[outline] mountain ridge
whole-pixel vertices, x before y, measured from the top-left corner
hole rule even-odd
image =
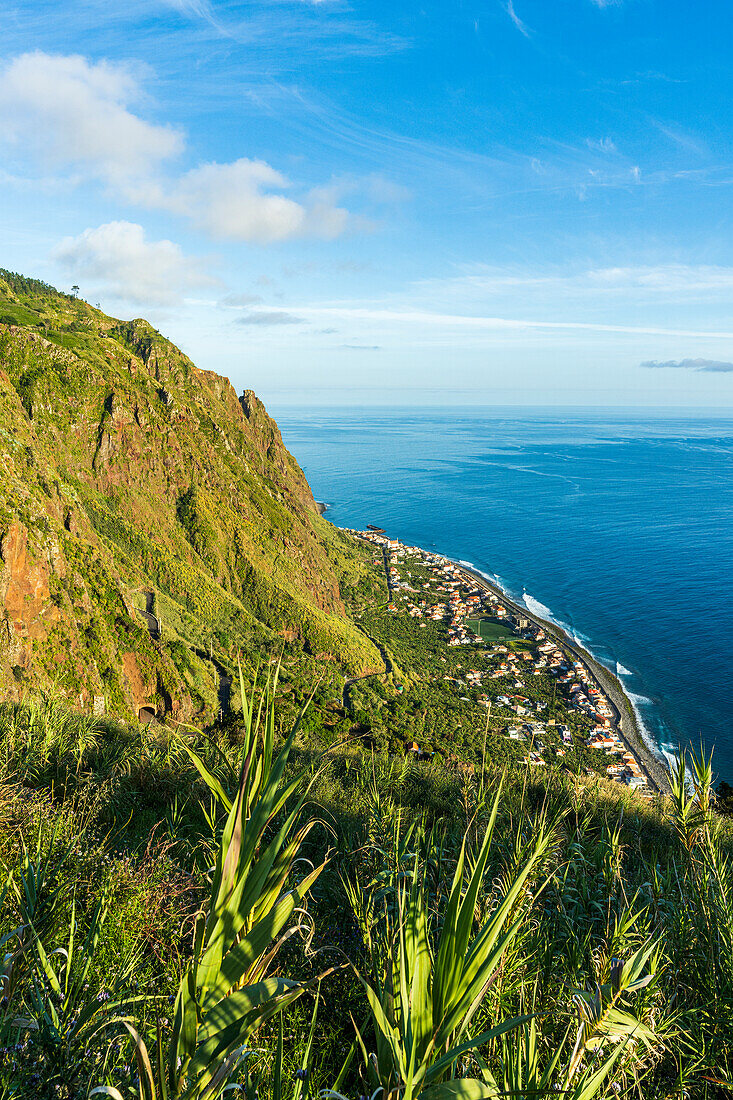
[[[328,657],[345,672],[361,673],[382,667],[378,652],[348,618],[345,595],[367,578],[363,554],[320,515],[304,474],[283,443],[279,429],[251,389],[238,397],[229,379],[201,369],[143,319],[121,321],[40,282],[0,270],[0,687],[15,698],[31,683],[60,686],[70,698],[127,715],[147,706],[182,721],[216,708],[216,675],[199,654],[205,648],[230,658],[243,649],[247,661],[278,644],[295,644],[309,657]],[[141,611],[150,599],[167,626],[163,640],[152,637]]]

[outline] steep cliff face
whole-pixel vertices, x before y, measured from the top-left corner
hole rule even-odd
[[[227,379],[201,370],[143,320],[121,322],[35,281],[0,273],[0,689],[18,695],[27,681],[54,682],[75,697],[124,712],[149,704],[182,717],[205,710],[215,696],[213,671],[200,655],[204,643],[230,653],[239,647],[264,649],[283,638],[331,658],[352,671],[379,667],[379,658],[345,615],[340,585],[345,575],[351,584],[362,566],[346,540],[319,515],[304,475],[284,445],[279,430],[251,390],[238,397]],[[167,627],[159,639],[149,627],[162,616]],[[156,608],[153,620],[145,617],[146,602]]]

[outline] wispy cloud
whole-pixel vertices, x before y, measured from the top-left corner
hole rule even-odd
[[[349,54],[366,57],[380,57],[404,50],[409,46],[409,39],[384,29],[377,21],[355,18],[351,5],[340,0],[297,0],[291,3],[245,3],[213,5],[209,0],[165,0],[166,4],[187,18],[205,24],[209,34],[267,53],[271,61],[271,72],[283,64],[282,46],[296,48],[304,55],[315,55],[323,57],[342,57]]]
[[[295,307],[299,316],[312,320],[340,319],[354,321],[364,321],[384,325],[394,323],[402,325],[440,327],[449,329],[498,330],[548,330],[582,331],[652,336],[666,336],[733,340],[733,331],[702,331],[650,326],[639,326],[579,321],[566,321],[457,314],[448,314],[435,311],[412,309],[405,310],[348,306],[301,306]]]
[[[213,19],[213,12],[212,7],[208,0],[166,0],[167,5],[180,13],[189,17],[208,19]]]
[[[707,156],[709,151],[705,143],[695,136],[685,131],[675,124],[666,123],[656,119],[651,119],[652,125],[677,147],[700,157]]]
[[[262,303],[263,300],[261,296],[241,293],[230,293],[222,298],[218,303],[220,308],[229,309],[239,309]]]
[[[505,10],[514,25],[521,34],[528,38],[530,37],[530,30],[517,14],[513,5],[513,0],[507,0],[505,6]]]
[[[465,301],[468,296],[487,299],[510,294],[531,292],[566,300],[572,297],[580,301],[628,296],[638,299],[642,295],[650,301],[672,298],[677,302],[708,300],[712,298],[729,298],[733,291],[733,266],[681,264],[648,265],[581,268],[569,271],[551,269],[534,271],[506,269],[475,265],[450,278],[425,281],[417,284],[419,291],[444,298],[449,295]]]
[[[603,137],[599,139],[587,139],[586,143],[589,149],[593,151],[608,154],[613,154],[618,151],[615,142],[609,137]]]
[[[303,318],[289,312],[276,310],[258,310],[249,312],[236,320],[235,324],[245,326],[274,326],[295,325],[303,323]]]
[[[687,358],[676,361],[645,361],[640,364],[643,368],[680,369],[713,373],[733,373],[733,362],[704,359],[700,358],[692,359]]]

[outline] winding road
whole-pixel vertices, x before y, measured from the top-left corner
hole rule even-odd
[[[135,608],[144,619],[150,636],[154,641],[158,641],[161,636],[161,626],[160,621],[154,613],[155,603],[155,593],[147,590],[143,593],[146,603],[145,609],[139,608]]]
[[[379,651],[385,666],[383,671],[370,673],[357,677],[350,678],[345,680],[342,695],[342,704],[345,711],[350,712],[352,708],[350,694],[350,689],[353,684],[361,681],[388,675],[393,671],[393,663],[385,647],[368,633],[358,622],[354,621],[354,625],[365,635]]]

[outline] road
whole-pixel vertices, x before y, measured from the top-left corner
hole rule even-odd
[[[151,638],[155,641],[159,640],[161,636],[160,622],[153,613],[137,608],[138,612],[144,619]]]
[[[219,708],[222,715],[229,713],[231,708],[232,675],[217,660],[206,651],[201,649],[194,650],[200,658],[210,661],[214,666],[218,675],[218,696]],[[151,591],[144,591],[146,605],[145,609],[135,608],[145,621],[149,633],[152,640],[158,642],[161,637],[161,626],[160,621],[154,613],[155,603],[155,593]]]
[[[139,608],[135,608],[145,621],[150,636],[154,641],[158,641],[161,636],[161,628],[160,621],[154,613],[155,609],[155,592],[147,590],[142,592],[145,598],[145,609]]]
[[[386,580],[388,593],[388,600],[391,601],[393,594],[393,588],[390,573],[390,561],[387,549],[384,545],[382,551],[383,560]]]
[[[361,681],[388,675],[393,671],[393,664],[385,647],[376,639],[371,636],[357,621],[353,623],[372,643],[379,651],[385,666],[383,671],[379,672],[371,673],[345,680],[342,696],[342,704],[345,711],[351,711],[350,689],[353,684]]]
[[[195,648],[194,651],[199,658],[213,664],[218,676],[218,694],[219,708],[222,715],[228,714],[231,709],[231,695],[233,680],[232,676],[223,664],[218,661],[209,650]]]

